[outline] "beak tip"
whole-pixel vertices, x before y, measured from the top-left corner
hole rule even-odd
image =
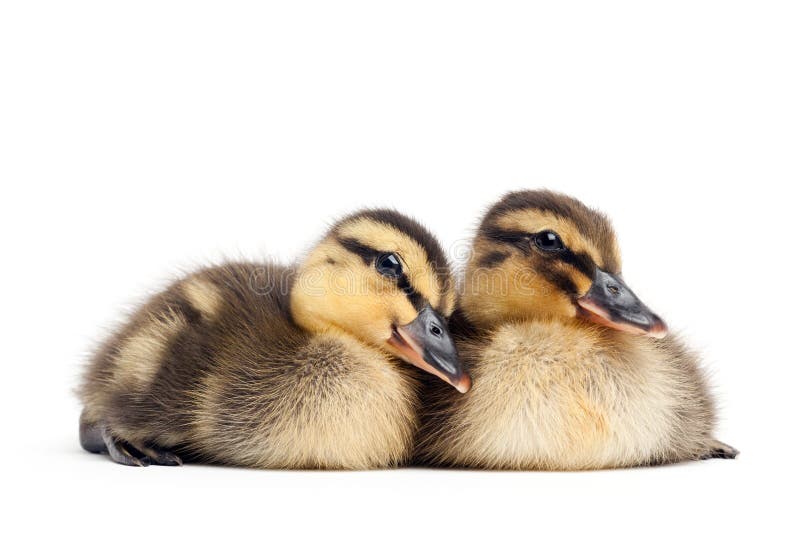
[[[666,337],[668,330],[666,323],[659,317],[642,304],[629,288],[617,277],[599,270],[596,274],[596,279],[587,293],[576,300],[576,316],[583,319],[617,330],[658,339]],[[603,290],[608,280],[613,281],[618,288],[622,288],[622,292],[611,296]]]
[[[469,375],[464,375],[460,379],[453,383],[453,385],[459,393],[463,394],[467,392],[471,389],[472,384],[471,379]]]
[[[662,339],[667,336],[668,330],[666,324],[662,321],[660,321],[655,325],[648,331],[647,335],[656,339]]]

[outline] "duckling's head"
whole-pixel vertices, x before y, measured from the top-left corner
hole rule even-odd
[[[470,377],[463,370],[446,323],[455,306],[455,286],[444,252],[435,238],[417,222],[393,210],[366,210],[351,215],[339,221],[310,253],[300,267],[292,288],[290,301],[293,319],[302,327],[314,333],[330,333],[343,332],[397,356],[445,380],[462,392],[466,392],[471,384]]]
[[[489,209],[481,223],[473,244],[473,254],[468,265],[464,285],[461,306],[467,318],[479,326],[488,327],[507,321],[545,318],[565,320],[591,321],[618,330],[660,338],[666,334],[666,324],[644,305],[622,280],[620,253],[615,235],[607,218],[571,197],[545,190],[511,192]]]

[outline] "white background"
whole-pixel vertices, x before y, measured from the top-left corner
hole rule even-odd
[[[132,532],[172,530],[281,532],[309,527],[324,531],[568,531],[572,529],[658,531],[747,528],[797,532],[798,422],[798,278],[796,182],[800,175],[800,18],[796,2],[732,1],[489,3],[463,2],[168,2],[47,2],[6,0],[0,7],[0,151],[2,254],[2,511],[0,525],[26,531],[43,526],[86,532]],[[719,437],[742,450],[741,458],[659,468],[585,473],[501,473],[411,469],[362,473],[276,472],[197,466],[131,469],[79,450],[77,439],[78,404],[72,393],[87,353],[129,306],[185,269],[224,257],[294,259],[340,214],[362,206],[392,206],[420,218],[455,252],[485,207],[508,189],[548,187],[573,194],[611,214],[621,239],[626,277],[636,292],[702,351],[721,402]]]

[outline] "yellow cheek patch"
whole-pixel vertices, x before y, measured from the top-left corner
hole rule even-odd
[[[542,273],[537,271],[534,259],[513,248],[479,236],[473,244],[474,253],[469,263],[462,287],[461,308],[472,321],[482,326],[489,326],[511,320],[551,317],[574,317],[576,312],[572,294],[557,286]],[[554,266],[558,274],[572,281],[578,294],[583,296],[589,289],[593,281],[574,267],[562,263]],[[503,258],[483,267],[481,261],[494,253]],[[505,226],[505,230],[517,232],[534,233],[529,229]]]
[[[587,277],[582,273],[574,269],[571,269],[572,273],[571,278],[577,289],[578,295],[581,296],[585,295],[589,290],[593,282],[592,280]]]
[[[301,268],[291,292],[291,310],[294,320],[306,330],[317,333],[328,333],[334,331],[348,332],[372,344],[380,345],[390,338],[392,323],[403,324],[414,319],[417,313],[403,292],[391,281],[381,276],[372,265],[365,265],[362,259],[346,251],[335,241],[326,241],[314,250]]]
[[[533,270],[529,260],[520,254],[514,254],[494,268],[478,268],[474,263],[470,265],[463,285],[461,307],[471,320],[481,326],[491,326],[505,321],[541,317],[574,316],[575,312],[570,296],[554,286],[544,277]]]

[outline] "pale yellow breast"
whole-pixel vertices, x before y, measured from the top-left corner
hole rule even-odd
[[[523,323],[503,326],[482,349],[472,370],[474,387],[454,407],[447,455],[450,461],[487,467],[545,469],[582,469],[636,464],[646,460],[668,444],[670,431],[674,426],[677,380],[665,359],[650,341],[642,338],[622,338],[607,332],[561,324]]]

